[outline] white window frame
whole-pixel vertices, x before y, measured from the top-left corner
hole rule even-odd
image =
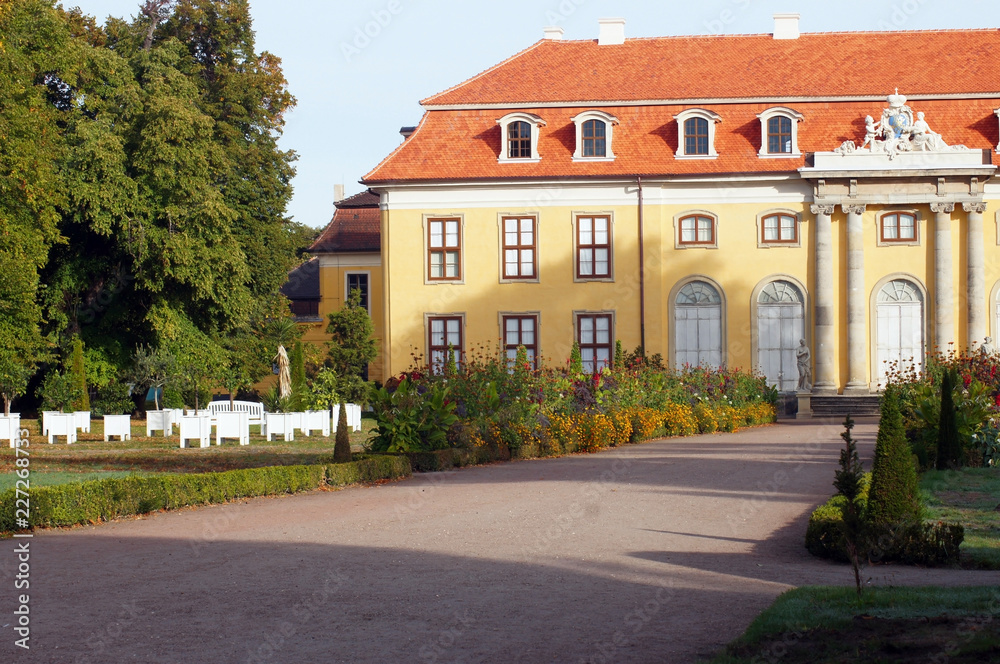
[[[367,300],[366,307],[370,317],[371,313],[372,287],[371,272],[367,270],[351,270],[344,273],[344,298],[343,302],[346,304],[349,300],[350,296],[349,279],[350,275],[365,275],[367,279]]]
[[[499,283],[504,284],[527,283],[540,283],[540,261],[539,222],[541,215],[537,210],[533,212],[502,212],[497,214],[498,232],[498,242],[499,252],[498,273]],[[534,220],[534,268],[535,274],[531,277],[509,277],[505,275],[505,236],[504,219],[516,218],[521,219],[530,218]]]
[[[793,210],[782,208],[764,210],[757,215],[757,244],[758,248],[766,249],[781,248],[800,248],[802,245],[802,229],[803,215],[799,212]],[[782,241],[764,241],[764,219],[775,215],[780,215],[792,217],[795,219],[796,240],[794,242]]]
[[[609,353],[608,362],[606,366],[610,368],[614,366],[614,358],[617,338],[616,335],[616,310],[575,310],[572,312],[573,318],[573,343],[579,343],[580,337],[580,333],[579,320],[581,316],[606,316],[610,318],[609,341],[608,349]],[[595,360],[595,371],[596,369],[596,358]]]
[[[576,147],[572,159],[576,161],[614,161],[615,157],[613,150],[613,126],[620,124],[617,118],[601,111],[593,110],[588,110],[571,118],[575,125],[576,137]],[[604,157],[583,155],[583,124],[590,120],[598,120],[605,124],[606,153]]]
[[[425,312],[423,317],[424,319],[424,343],[426,351],[425,357],[427,366],[436,373],[432,357],[431,330],[432,319],[459,319],[459,326],[460,341],[459,348],[454,348],[456,355],[456,365],[463,366],[465,359],[465,347],[467,343],[467,324],[465,312],[438,313],[433,313]],[[443,372],[444,364],[441,364],[441,371]]]
[[[465,216],[461,213],[452,213],[448,214],[423,214],[422,219],[423,281],[425,285],[464,284],[466,272],[465,265]],[[457,219],[459,220],[459,271],[460,275],[458,279],[450,278],[430,278],[429,237],[429,224],[433,220]]]
[[[602,282],[611,283],[615,281],[616,260],[615,255],[615,219],[613,210],[593,212],[572,212],[572,235],[573,254],[572,267],[573,281],[577,283],[594,282]],[[609,276],[580,276],[578,272],[579,268],[579,218],[596,218],[598,217],[607,217],[609,222],[608,227],[609,251]]]
[[[538,150],[538,144],[541,127],[546,126],[546,122],[540,117],[529,113],[516,112],[505,115],[496,121],[501,129],[501,143],[498,163],[538,163],[541,159]],[[510,124],[519,121],[526,122],[531,129],[531,158],[510,158],[508,150],[508,128]]]
[[[998,118],[998,123],[1000,123],[1000,108],[999,108],[995,110],[995,114]],[[1000,142],[996,147],[996,151],[999,155],[1000,153]]]
[[[919,209],[905,208],[900,209],[887,209],[879,211],[876,217],[876,222],[875,226],[876,234],[876,246],[881,247],[920,246],[923,231],[923,219]],[[887,240],[883,239],[883,230],[884,218],[891,215],[899,215],[902,214],[909,215],[914,217],[914,229],[915,239],[891,240]]]
[[[722,121],[721,116],[707,109],[696,108],[686,110],[674,116],[678,127],[678,147],[674,157],[678,159],[715,159],[719,156],[715,146],[716,130],[714,126]],[[685,121],[693,117],[698,117],[707,120],[708,126],[708,154],[686,154],[685,149],[686,145],[684,127]]]
[[[804,119],[803,115],[793,109],[785,107],[772,107],[757,115],[761,128],[761,146],[758,154],[759,158],[798,158],[802,156],[798,146],[797,137],[798,123]],[[768,121],[775,116],[787,117],[791,122],[791,152],[768,153]]]

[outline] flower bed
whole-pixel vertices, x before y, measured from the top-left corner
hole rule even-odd
[[[533,368],[522,355],[515,362],[481,348],[460,366],[450,363],[437,372],[418,368],[391,380],[373,395],[373,406],[377,423],[370,450],[377,452],[423,453],[450,448],[489,449],[499,451],[490,458],[509,456],[541,456],[593,451],[662,436],[679,436],[726,431],[775,421],[775,395],[762,377],[735,370],[711,370],[699,367],[671,370],[640,358],[589,375],[571,364],[566,369]]]

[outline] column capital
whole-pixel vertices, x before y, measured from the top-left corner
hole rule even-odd
[[[866,204],[842,204],[841,206],[843,210],[846,214],[855,214],[860,215],[865,213],[866,209]]]
[[[930,204],[931,211],[936,214],[940,214],[944,213],[949,214],[953,213],[956,204],[953,202],[935,202]]]
[[[810,210],[813,215],[821,215],[819,214],[830,216],[834,213],[835,209],[835,204],[814,204],[810,206]]]
[[[986,211],[987,205],[985,202],[981,202],[969,203],[967,202],[962,204],[963,208],[966,213],[975,213],[982,214]]]

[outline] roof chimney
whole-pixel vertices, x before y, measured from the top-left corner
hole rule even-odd
[[[606,18],[604,19],[599,19],[599,32],[598,45],[620,45],[625,43],[625,19],[621,18]]]
[[[344,191],[345,189],[343,184],[334,184],[334,204],[341,202],[345,197]]]
[[[791,40],[798,39],[800,35],[799,26],[800,15],[797,13],[791,13],[787,14],[773,14],[774,24],[773,40]]]
[[[564,31],[561,27],[551,26],[543,27],[543,39],[557,41],[563,39]]]
[[[417,127],[415,126],[404,126],[400,128],[399,133],[403,136],[404,140],[406,139],[416,131]]]

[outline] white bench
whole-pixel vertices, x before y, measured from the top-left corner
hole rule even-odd
[[[91,429],[91,415],[90,411],[73,411],[75,427],[86,433],[90,433]]]
[[[146,416],[146,437],[150,437],[153,431],[161,431],[163,436],[170,436],[173,432],[173,424],[174,411],[169,409],[158,411],[147,411]]]
[[[216,425],[215,442],[217,446],[220,445],[223,438],[237,438],[240,445],[249,445],[249,414],[245,412],[219,412],[216,416]]]
[[[8,416],[0,415],[0,439],[8,439],[10,443],[10,448],[15,448],[19,437],[20,427],[20,413],[13,413]]]
[[[180,423],[180,448],[185,448],[187,440],[198,440],[200,448],[205,448],[210,446],[211,431],[212,427],[211,418],[207,413],[199,415],[186,415],[181,418]]]
[[[234,401],[231,405],[228,400],[210,402],[205,409],[211,416],[214,422],[218,414],[224,412],[231,412],[246,413],[248,416],[249,425],[254,425],[263,426],[264,422],[264,413],[263,404],[258,402]]]
[[[317,430],[321,431],[324,437],[329,437],[331,433],[331,423],[330,414],[327,410],[315,411],[311,411],[307,410],[303,415],[302,430],[306,436],[312,436],[312,431]]]
[[[294,429],[295,419],[292,413],[269,413],[264,413],[264,430],[267,441],[271,441],[272,436],[283,435],[285,441],[288,442],[294,440]]]
[[[131,439],[131,422],[130,415],[103,415],[104,433],[104,441],[108,443],[110,436],[117,436],[122,441]]]
[[[361,431],[361,405],[348,403],[346,406],[347,423],[349,428],[356,432]],[[336,432],[339,422],[339,404],[333,404],[332,409],[333,431]]]
[[[65,436],[67,444],[71,444],[77,441],[77,429],[75,417],[73,413],[56,413],[46,416],[45,423],[47,430],[48,443],[52,445],[54,436]]]

